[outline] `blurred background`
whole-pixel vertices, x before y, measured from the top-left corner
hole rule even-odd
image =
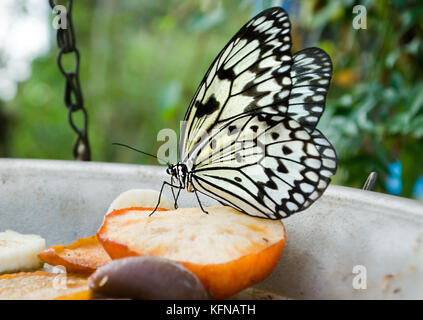
[[[334,145],[339,157],[339,169],[332,183],[361,188],[369,173],[375,170],[379,175],[375,190],[402,196],[423,199],[423,1],[371,1],[334,0],[282,1],[250,0],[231,1],[215,0],[104,0],[90,1],[74,0],[73,19],[76,35],[76,43],[81,55],[81,83],[89,119],[89,134],[93,160],[124,163],[157,164],[154,159],[111,145],[112,142],[122,142],[154,154],[160,145],[156,140],[157,132],[165,127],[179,130],[179,124],[199,83],[216,55],[246,21],[262,10],[275,5],[283,6],[289,13],[292,24],[294,52],[309,46],[318,46],[327,51],[333,60],[334,74],[328,97],[326,110],[318,126]],[[57,67],[56,31],[52,26],[53,15],[47,0],[0,0],[0,157],[56,159],[73,159],[72,148],[75,136],[67,121],[67,111],[63,101],[64,79]],[[354,29],[352,23],[357,15],[352,8],[359,4],[367,8],[367,29]]]

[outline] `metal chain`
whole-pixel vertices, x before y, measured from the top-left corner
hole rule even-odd
[[[79,79],[80,55],[78,50],[76,47],[75,35],[72,20],[72,0],[67,0],[66,23],[66,28],[61,28],[60,25],[57,29],[57,42],[59,50],[57,60],[59,69],[65,78],[66,79],[64,95],[64,101],[68,111],[68,120],[71,127],[77,135],[73,148],[73,154],[75,159],[85,161],[91,161],[91,154],[88,136],[88,115],[84,106],[84,102]],[[75,64],[74,70],[68,72],[63,66],[62,58],[65,54],[67,55],[74,54]],[[74,114],[78,111],[82,112],[83,118],[83,124],[82,128],[78,128],[74,121]],[[57,5],[54,0],[49,0],[49,4],[53,10]]]

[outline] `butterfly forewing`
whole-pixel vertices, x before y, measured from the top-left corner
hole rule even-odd
[[[203,134],[208,133],[214,128],[227,121],[244,113],[259,109],[273,109],[274,114],[281,111],[286,112],[291,85],[290,71],[292,62],[291,51],[290,24],[288,17],[284,10],[280,8],[272,8],[263,12],[249,21],[229,42],[217,57],[206,74],[191,102],[185,117],[185,124],[181,130],[180,151],[180,159],[184,160],[194,148],[201,138]]]

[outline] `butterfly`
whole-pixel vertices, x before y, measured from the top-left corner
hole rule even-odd
[[[332,73],[331,58],[320,48],[308,48],[291,55],[291,25],[287,14],[281,7],[273,7],[262,12],[250,20],[236,33],[215,59],[201,82],[188,108],[181,130],[179,145],[179,162],[168,166],[167,172],[171,177],[171,182],[163,181],[160,196],[165,185],[170,185],[176,206],[180,191],[184,189],[195,194],[202,210],[207,213],[202,206],[197,192],[207,195],[248,215],[270,219],[282,219],[307,208],[323,194],[337,168],[337,156],[333,147],[316,126],[323,112]],[[176,197],[173,189],[179,190]]]

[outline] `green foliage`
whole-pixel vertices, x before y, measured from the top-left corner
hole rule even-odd
[[[104,1],[75,1],[73,14],[78,46],[81,53],[81,82],[89,115],[89,135],[93,150],[93,159],[99,161],[143,163],[155,164],[154,159],[112,146],[111,142],[122,142],[152,153],[159,147],[156,137],[158,131],[164,128],[178,129],[191,98],[212,60],[244,22],[264,7],[271,6],[272,1],[222,1],[166,0],[146,1],[129,0],[121,1],[108,0]],[[423,82],[422,77],[423,35],[423,3],[418,1],[360,1],[367,9],[367,29],[355,30],[352,26],[354,1],[286,1],[293,25],[294,51],[311,46],[317,46],[326,50],[333,59],[334,76],[328,98],[326,111],[318,126],[334,144],[341,162],[334,183],[360,188],[371,170],[380,174],[376,190],[385,191],[384,180],[387,174],[387,164],[400,159],[403,165],[403,196],[411,196],[413,183],[423,172]],[[63,100],[64,80],[57,69],[55,35],[51,29],[52,46],[48,54],[33,61],[31,77],[19,85],[18,93],[13,101],[0,103],[0,117],[5,124],[0,131],[0,151],[4,156],[55,159],[72,159],[71,149],[75,137],[67,122],[67,115]]]
[[[321,34],[317,45],[327,50],[334,61],[334,77],[327,105],[327,111],[319,126],[326,133],[335,146],[339,157],[340,169],[335,178],[335,183],[358,187],[361,187],[370,171],[375,171],[380,173],[376,190],[385,191],[384,183],[387,177],[387,167],[389,163],[400,160],[402,164],[403,195],[411,197],[413,186],[419,175],[423,175],[423,97],[422,60],[423,52],[422,25],[423,3],[394,1],[389,3],[384,1],[369,1],[365,3],[367,10],[367,29],[353,30],[351,22],[355,16],[352,12],[355,1],[337,1],[336,6],[333,2],[315,1],[313,5],[303,9],[302,15],[312,16],[308,25],[318,28],[313,31]]]

